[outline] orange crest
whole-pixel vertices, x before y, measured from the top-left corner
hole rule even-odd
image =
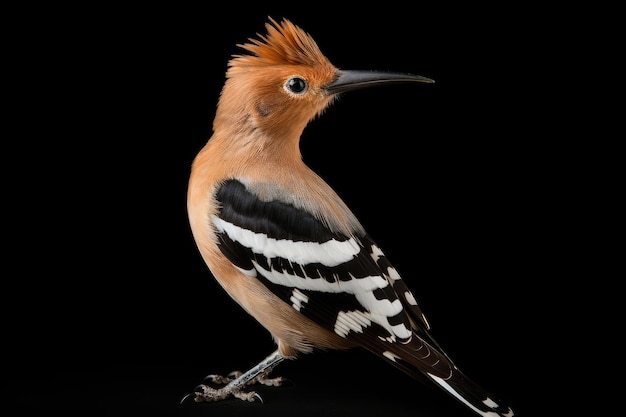
[[[250,43],[241,44],[237,45],[254,55],[234,55],[228,66],[233,67],[283,65],[331,66],[331,64],[322,53],[313,38],[303,30],[286,19],[279,23],[270,17],[270,22],[266,23],[267,35],[257,34],[259,39],[249,38]]]

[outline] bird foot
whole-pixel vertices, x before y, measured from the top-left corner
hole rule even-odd
[[[241,386],[230,384],[243,374],[237,370],[225,376],[212,374],[205,377],[203,382],[209,382],[216,385],[222,385],[219,388],[210,386],[204,383],[197,386],[193,393],[187,394],[180,402],[181,404],[189,398],[193,396],[195,402],[211,402],[220,401],[231,396],[244,401],[264,403],[262,397],[257,393],[253,391],[245,392]],[[261,373],[244,384],[244,386],[257,385],[271,386],[276,387],[284,385],[293,385],[290,380],[282,377],[269,378],[267,373]]]
[[[231,373],[225,377],[218,375],[209,375],[204,378],[203,382],[211,382],[221,387],[212,387],[204,383],[197,386],[193,393],[185,395],[180,402],[181,404],[193,396],[195,402],[207,402],[223,400],[231,396],[243,400],[253,402],[257,401],[263,403],[262,397],[253,391],[248,392],[244,391],[244,387],[255,384],[270,386],[280,386],[290,381],[281,377],[273,378],[267,377],[273,368],[286,358],[277,350],[245,373],[237,371]]]
[[[246,385],[252,385],[256,384],[275,387],[280,386],[290,381],[285,378],[281,377],[269,378],[267,373],[263,373],[247,382]],[[227,375],[226,377],[219,375],[212,374],[205,377],[204,381],[209,381],[215,384],[225,385],[240,377],[243,373],[239,371],[234,371]]]
[[[240,388],[225,386],[219,389],[216,389],[207,385],[201,384],[196,387],[193,394],[188,394],[180,403],[184,402],[189,396],[194,395],[194,402],[213,402],[222,400],[232,396],[241,400],[251,402],[258,402],[263,403],[262,397],[257,393],[253,391],[247,392],[244,391]]]

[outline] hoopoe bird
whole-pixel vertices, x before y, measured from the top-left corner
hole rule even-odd
[[[269,378],[270,373],[282,360],[317,350],[364,348],[416,379],[427,378],[479,415],[487,417],[513,416],[513,411],[463,374],[431,335],[430,325],[405,282],[355,216],[334,190],[303,162],[299,144],[301,135],[308,123],[320,115],[340,94],[358,89],[397,83],[433,83],[431,79],[413,74],[342,70],[331,64],[310,35],[285,18],[279,22],[270,18],[266,26],[268,33],[239,46],[248,54],[232,55],[214,118],[212,135],[193,161],[188,185],[187,206],[190,225],[195,242],[212,275],[232,298],[270,332],[277,346],[276,350],[247,372],[226,376],[210,375],[180,402],[192,397],[198,402],[222,400],[231,396],[246,401],[262,401],[259,395],[247,388],[254,384],[280,385],[282,378]]]

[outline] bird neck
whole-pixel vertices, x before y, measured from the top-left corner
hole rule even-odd
[[[258,176],[277,175],[277,172],[300,172],[304,165],[299,147],[299,137],[268,135],[258,129],[242,129],[240,124],[239,130],[230,128],[216,130],[201,153],[208,160],[219,161],[219,169],[213,161],[213,170],[223,169],[227,170],[229,176],[246,176],[251,172],[256,172]]]
[[[289,136],[268,135],[258,130],[234,132],[215,132],[211,140],[220,150],[222,160],[228,160],[241,166],[251,166],[259,164],[275,164],[284,166],[301,161],[301,155],[299,147],[299,137]]]
[[[298,148],[298,141],[290,137],[290,146],[278,146],[274,137],[248,135],[250,136],[226,135],[221,131],[214,134],[194,159],[190,182],[190,201],[205,201],[207,195],[202,191],[198,194],[197,190],[211,189],[215,183],[226,178],[234,178],[250,186],[259,197],[268,200],[281,196],[281,200],[308,211],[321,220],[332,230],[347,236],[366,234],[354,215],[330,186],[304,163]]]

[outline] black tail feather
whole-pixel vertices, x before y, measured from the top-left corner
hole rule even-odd
[[[513,417],[514,413],[511,408],[493,396],[485,389],[462,373],[439,348],[434,348],[420,339],[413,339],[413,341],[424,344],[424,346],[415,350],[416,343],[412,343],[408,345],[395,345],[393,351],[376,352],[373,348],[372,351],[393,365],[413,378],[422,382],[426,379],[434,383],[477,414],[484,417]],[[425,347],[429,353],[424,354]]]
[[[490,417],[510,417],[514,416],[513,410],[498,399],[495,398],[482,387],[462,374],[458,369],[455,369],[451,377],[447,379],[443,379],[439,377],[428,375],[434,382],[458,400],[481,416]]]

